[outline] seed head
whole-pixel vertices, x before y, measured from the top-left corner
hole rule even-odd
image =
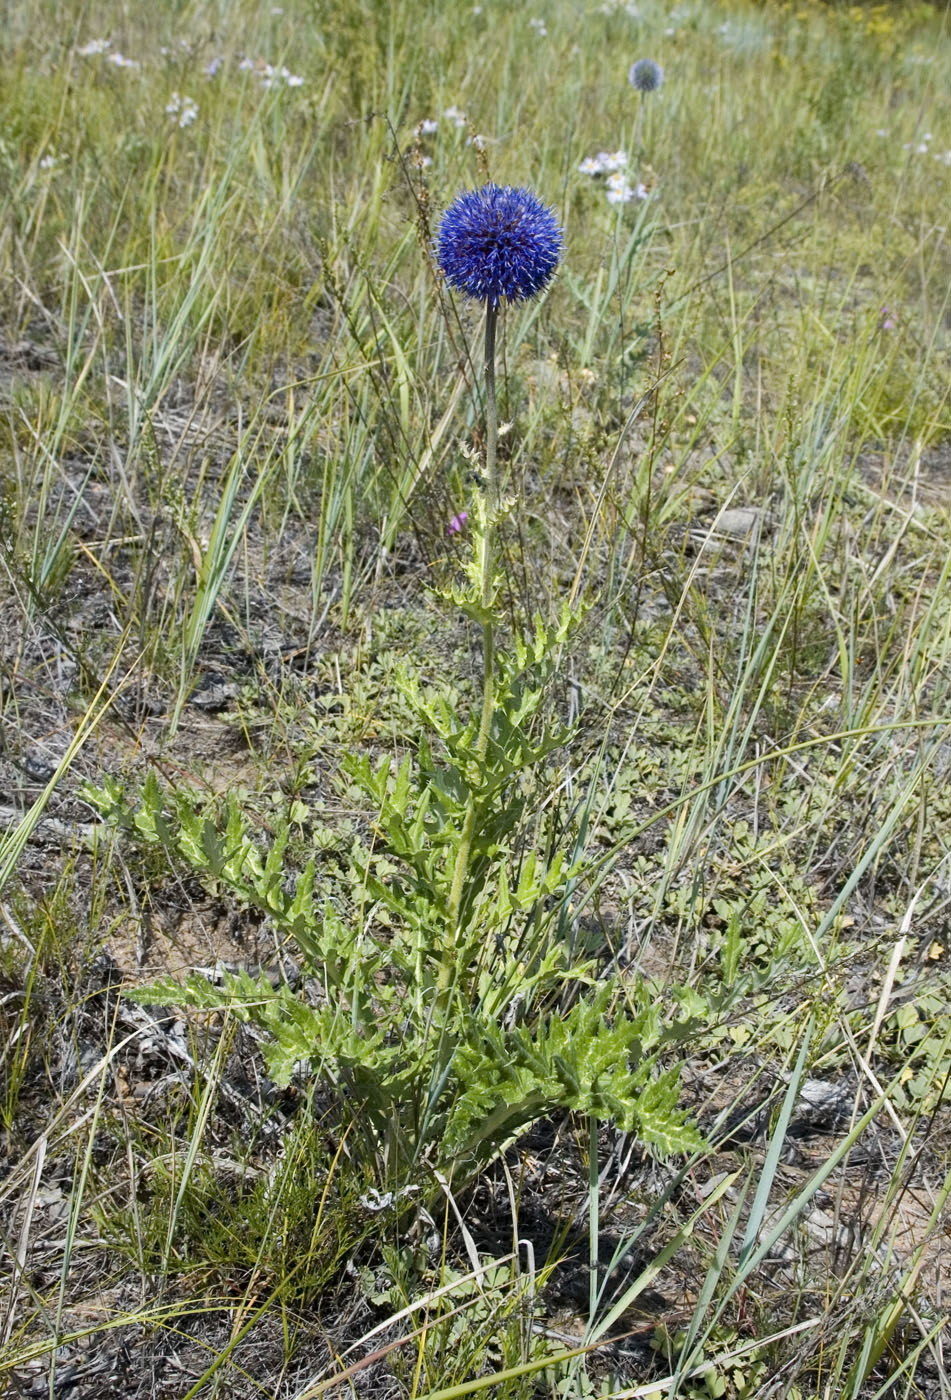
[[[558,263],[563,247],[562,232],[552,212],[528,189],[488,184],[478,190],[462,192],[444,213],[434,244],[437,261],[449,284],[469,297],[485,301],[495,309],[503,297],[512,303],[532,298],[548,284]]]
[[[663,83],[664,73],[662,67],[652,59],[643,58],[636,61],[630,68],[628,76],[629,83],[640,93],[649,93],[658,90]]]

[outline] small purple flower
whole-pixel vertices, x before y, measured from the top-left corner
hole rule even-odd
[[[658,90],[663,83],[664,73],[662,67],[652,59],[644,58],[638,60],[631,66],[628,76],[629,83],[640,93],[649,93]]]
[[[897,323],[887,305],[880,309],[880,329],[888,331],[896,329]]]
[[[549,283],[559,260],[563,245],[562,232],[552,211],[527,189],[489,184],[478,190],[462,192],[444,213],[433,247],[438,263],[450,285],[470,297],[487,302],[495,310],[503,297],[513,303],[534,297]]]
[[[468,517],[468,511],[462,510],[451,518],[448,527],[448,535],[453,536],[461,533],[465,527]]]

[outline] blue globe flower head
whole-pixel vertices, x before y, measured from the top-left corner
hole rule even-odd
[[[503,298],[511,302],[523,301],[537,295],[550,282],[561,255],[564,239],[553,212],[528,189],[488,184],[477,190],[462,192],[444,213],[434,243],[436,259],[449,284],[469,297],[487,302],[494,310]]]
[[[644,58],[636,61],[631,67],[628,76],[629,82],[639,93],[649,93],[658,90],[663,83],[664,73],[662,67],[652,59]]]

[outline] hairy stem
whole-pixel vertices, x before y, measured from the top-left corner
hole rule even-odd
[[[482,608],[488,613],[494,602],[494,534],[498,492],[497,483],[497,456],[498,422],[495,377],[495,357],[498,308],[489,304],[486,313],[485,339],[486,440],[484,527],[479,542],[479,565]],[[475,820],[475,798],[470,794],[459,847],[454,865],[449,907],[449,943],[440,972],[439,985],[441,997],[448,988],[453,969],[451,954],[458,940],[461,904],[469,865]],[[483,701],[476,751],[479,762],[485,759],[495,702],[494,669],[494,638],[492,622],[486,619],[483,623]]]
[[[486,315],[485,340],[486,437],[485,522],[481,540],[480,563],[482,608],[488,613],[495,599],[494,574],[494,534],[498,492],[497,483],[497,455],[498,421],[495,379],[495,357],[497,309],[489,304]],[[494,704],[494,642],[492,621],[484,621],[483,628],[484,682],[482,715],[476,751],[480,759],[485,758]]]

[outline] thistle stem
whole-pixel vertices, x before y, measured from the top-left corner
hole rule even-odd
[[[486,455],[485,467],[484,522],[479,544],[480,600],[486,614],[490,614],[495,598],[494,573],[494,534],[498,501],[497,467],[498,422],[495,375],[496,335],[498,308],[489,303],[486,310],[485,351]],[[454,866],[449,905],[449,931],[450,945],[440,971],[439,986],[441,999],[448,987],[453,968],[448,952],[454,951],[458,939],[462,898],[469,866],[475,822],[475,797],[470,793]],[[491,620],[484,620],[483,624],[483,696],[480,726],[476,744],[476,755],[480,763],[485,759],[495,704],[494,667],[494,632]]]
[[[486,464],[485,473],[485,519],[481,542],[481,604],[487,614],[491,609],[495,598],[494,575],[494,536],[498,494],[497,477],[498,422],[495,375],[496,330],[498,309],[490,303],[487,307],[485,333]],[[485,758],[494,703],[494,638],[492,621],[483,621],[483,650],[484,674],[482,715],[476,752],[481,760]]]

